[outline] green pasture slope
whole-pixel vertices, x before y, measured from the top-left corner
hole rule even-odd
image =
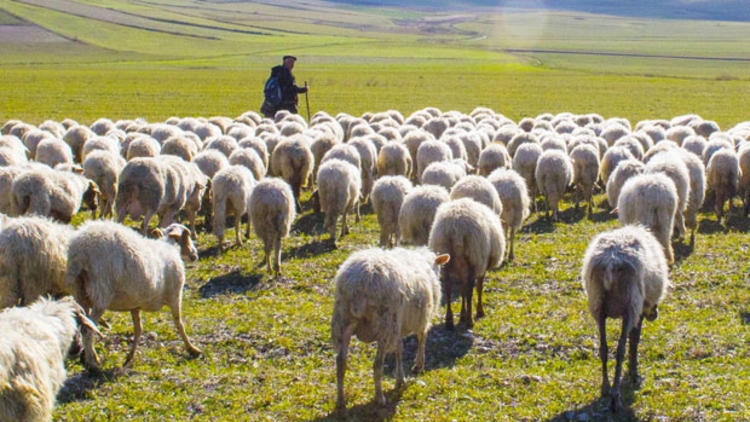
[[[263,250],[256,236],[220,255],[213,235],[199,234],[200,261],[189,265],[183,307],[188,333],[205,355],[188,360],[167,312],[144,314],[145,334],[131,370],[117,370],[126,354],[133,328],[128,314],[106,314],[110,327],[96,344],[106,367],[102,375],[87,374],[77,362],[68,364],[69,379],[60,395],[54,420],[377,420],[750,420],[750,391],[748,255],[750,243],[748,220],[740,215],[738,199],[727,222],[719,225],[709,209],[702,213],[694,247],[681,240],[675,244],[678,260],[671,273],[673,285],[656,321],[645,325],[639,356],[644,383],[640,389],[624,386],[626,410],[613,416],[599,397],[600,368],[595,328],[578,277],[586,243],[599,232],[618,226],[600,193],[594,215],[590,220],[567,199],[562,205],[562,222],[553,224],[537,213],[529,218],[516,243],[516,261],[490,273],[486,285],[486,315],[471,332],[446,332],[437,318],[428,339],[426,372],[412,377],[403,391],[394,391],[390,365],[384,382],[390,405],[381,409],[371,403],[373,347],[353,339],[346,382],[349,410],[339,415],[333,414],[335,394],[334,354],[328,339],[335,269],[353,251],[378,244],[378,225],[370,207],[335,250],[326,245],[320,216],[312,214],[308,191],[303,192],[304,208],[283,248],[282,278],[270,278],[259,266]],[[295,72],[298,82],[310,82],[310,112],[349,113],[395,109],[407,114],[427,106],[466,112],[485,105],[515,120],[545,112],[598,113],[638,121],[695,112],[727,128],[748,118],[750,23],[623,18],[581,13],[487,9],[429,13],[417,10],[349,8],[312,0],[294,2],[294,7],[274,6],[271,2],[0,0],[0,122],[18,118],[32,123],[70,118],[89,124],[98,118],[164,120],[171,116],[234,116],[260,106],[262,82],[285,52],[301,57]],[[412,364],[417,343],[411,337],[405,344],[406,365]],[[620,327],[610,322],[608,334],[612,350]]]

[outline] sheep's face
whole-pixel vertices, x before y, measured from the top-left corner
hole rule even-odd
[[[163,233],[164,238],[169,242],[175,242],[180,248],[181,256],[188,261],[193,262],[198,260],[198,252],[196,247],[191,238],[191,231],[186,227],[180,224],[173,223],[164,230]]]

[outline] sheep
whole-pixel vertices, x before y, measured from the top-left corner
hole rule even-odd
[[[620,161],[627,159],[636,159],[627,147],[620,145],[617,146],[613,146],[607,149],[602,157],[600,167],[600,176],[603,183],[606,184],[610,175]]]
[[[450,190],[459,180],[467,175],[466,169],[468,165],[465,161],[458,159],[454,160],[448,161],[439,161],[431,163],[424,171],[421,177],[421,182],[424,186],[428,184],[441,186],[448,190]]]
[[[746,146],[740,146],[738,153],[738,163],[740,170],[740,178],[738,184],[738,190],[743,202],[743,216],[747,217],[750,212],[750,147]]]
[[[395,175],[401,175],[410,178],[412,171],[412,160],[407,147],[401,141],[392,141],[387,143],[379,150],[376,166],[378,176]]]
[[[69,145],[73,154],[74,161],[78,163],[82,163],[82,149],[87,140],[97,136],[97,134],[87,127],[82,125],[76,125],[69,128],[61,139]]]
[[[68,293],[64,286],[64,270],[67,260],[68,242],[74,231],[71,226],[54,222],[44,217],[36,216],[11,218],[4,222],[0,236],[0,309],[17,305],[27,306],[43,295],[61,296]]]
[[[361,178],[359,170],[349,162],[334,158],[325,161],[319,168],[317,177],[320,206],[325,215],[324,225],[330,236],[330,242],[335,245],[336,239],[336,223],[338,216],[342,216],[341,238],[349,232],[346,219],[348,212],[356,209],[359,201],[359,195],[361,191]]]
[[[690,192],[690,175],[684,162],[679,155],[672,153],[660,153],[652,157],[646,164],[644,173],[649,174],[660,172],[671,178],[675,185],[678,196],[678,202],[675,217],[675,227],[677,231],[677,237],[682,238],[686,232],[684,213],[687,207],[688,199]]]
[[[19,166],[28,163],[27,157],[24,151],[13,147],[2,145],[0,143],[0,167],[15,166]]]
[[[401,207],[405,197],[413,187],[411,182],[404,176],[383,176],[377,180],[374,184],[372,192],[372,204],[377,217],[380,228],[380,248],[388,247],[399,246],[400,242],[400,231],[398,220]]]
[[[593,208],[593,195],[599,173],[600,164],[598,150],[590,144],[581,144],[571,150],[570,155],[573,163],[574,173],[573,183],[579,190],[587,204],[587,214],[591,216]],[[576,209],[578,206],[578,199],[576,199]]]
[[[416,178],[419,179],[424,171],[430,163],[441,161],[448,161],[452,159],[452,151],[444,142],[436,140],[427,140],[419,144],[416,154]]]
[[[498,168],[510,168],[512,164],[512,161],[507,149],[503,144],[495,142],[490,144],[482,150],[479,156],[477,164],[479,175],[486,177],[493,171]]]
[[[116,128],[113,121],[108,118],[102,117],[93,122],[90,126],[90,129],[97,135],[102,136],[111,130]]]
[[[12,187],[11,208],[13,215],[34,214],[45,216],[49,216],[64,223],[69,223],[74,215],[78,212],[83,201],[94,214],[97,208],[97,197],[101,194],[96,184],[84,176],[73,172],[35,167],[18,175],[13,182]]]
[[[502,210],[501,219],[505,228],[505,238],[509,243],[507,261],[514,261],[514,243],[515,233],[520,230],[525,219],[529,216],[530,206],[530,199],[526,187],[525,180],[515,170],[499,168],[490,173],[487,179],[495,187],[502,204]]]
[[[295,217],[294,200],[290,185],[281,179],[270,177],[262,180],[254,187],[249,199],[249,212],[256,235],[263,241],[267,272],[272,273],[272,259],[274,275],[280,275],[281,239],[288,236]]]
[[[198,148],[195,142],[194,142],[184,135],[178,135],[176,136],[172,136],[163,141],[161,147],[160,154],[173,155],[177,156],[188,162],[198,153]]]
[[[417,181],[420,174],[417,168],[417,152],[420,145],[424,142],[430,140],[435,140],[434,136],[430,133],[422,129],[417,129],[410,131],[403,136],[403,143],[408,149],[413,166],[412,171],[411,178],[413,182]]]
[[[620,223],[624,225],[631,224],[641,224],[650,230],[662,246],[666,258],[669,264],[674,263],[674,255],[671,240],[678,201],[677,190],[673,181],[665,174],[658,172],[651,174],[640,174],[633,176],[627,180],[621,189],[616,208]]]
[[[468,162],[468,154],[465,146],[463,142],[458,134],[445,136],[448,132],[446,131],[440,139],[443,142],[449,147],[452,153],[452,157],[455,159],[461,159]],[[510,159],[507,160],[510,162]]]
[[[681,146],[685,149],[699,157],[702,157],[707,145],[706,139],[700,136],[697,135],[693,136],[689,136],[684,139]]]
[[[622,401],[620,389],[622,368],[626,344],[629,340],[629,375],[636,385],[640,384],[641,379],[638,373],[637,349],[640,341],[643,318],[653,322],[658,317],[658,306],[666,295],[670,283],[666,259],[658,240],[644,227],[628,225],[596,236],[589,245],[584,256],[581,277],[588,300],[588,308],[597,325],[599,334],[599,353],[602,365],[601,396],[610,396],[610,405],[614,412],[622,408]],[[622,326],[616,352],[615,376],[610,389],[607,367],[608,348],[606,337],[606,318],[622,319]]]
[[[247,137],[238,141],[238,148],[250,148],[254,150],[258,155],[261,159],[264,168],[268,170],[269,162],[269,155],[268,148],[265,141],[259,138],[255,137]]]
[[[511,157],[515,157],[516,152],[519,147],[524,144],[529,143],[540,144],[537,136],[531,133],[521,132],[522,133],[517,133],[510,139],[506,145],[508,152]]]
[[[241,231],[241,217],[248,213],[250,197],[256,183],[251,171],[246,167],[239,165],[231,165],[218,171],[211,181],[212,192],[213,230],[218,239],[218,244],[220,251],[224,251],[224,231],[228,214],[234,214],[235,232],[235,246],[242,246]],[[249,218],[245,235],[249,237],[251,222]]]
[[[608,203],[613,210],[617,207],[618,198],[622,187],[627,180],[631,177],[638,174],[643,173],[645,166],[641,161],[631,158],[619,162],[612,173],[611,173],[606,185],[606,191]]]
[[[460,179],[453,187],[450,192],[450,199],[454,200],[465,197],[470,198],[486,206],[499,216],[502,212],[503,208],[497,191],[493,185],[484,177],[477,175],[469,175]]]
[[[175,170],[179,175],[179,192],[180,202],[174,206],[177,211],[184,210],[187,217],[192,235],[196,237],[196,219],[204,201],[204,195],[210,183],[208,178],[200,169],[196,164],[186,161],[176,156],[168,155],[161,158],[167,165]],[[171,219],[162,220],[162,227],[171,223]]]
[[[547,209],[547,217],[549,218],[551,209],[553,221],[558,221],[558,205],[569,185],[573,182],[574,172],[573,164],[566,153],[556,149],[551,149],[543,152],[538,161],[535,172],[535,177],[539,192],[544,196]]]
[[[248,168],[252,172],[255,179],[259,180],[265,176],[266,170],[261,158],[255,150],[251,148],[238,148],[233,151],[229,157],[229,165],[242,165]]]
[[[737,193],[739,180],[741,176],[738,156],[733,149],[722,148],[716,151],[711,157],[706,168],[706,180],[708,188],[713,192],[715,197],[714,204],[714,210],[719,223],[724,216],[724,203],[729,202],[729,212],[731,212],[732,204],[732,199]]]
[[[123,144],[124,156],[128,162],[129,161],[138,157],[155,157],[161,154],[161,144],[155,139],[148,135],[140,134],[139,136],[135,137],[128,143],[126,139],[126,144]]]
[[[229,157],[234,150],[238,148],[238,143],[236,139],[230,136],[226,135],[217,135],[219,136],[214,136],[207,139],[203,149],[216,149],[218,150],[228,157]]]
[[[460,323],[464,323],[468,329],[473,327],[474,321],[472,313],[472,294],[476,283],[477,298],[476,319],[484,316],[482,296],[484,280],[487,271],[501,263],[505,254],[505,241],[502,224],[499,216],[488,207],[468,198],[462,198],[449,201],[438,207],[430,233],[428,243],[431,251],[450,254],[451,258],[442,275],[442,288],[446,304],[445,324],[448,329],[454,329],[451,301],[451,292],[454,284],[460,287],[461,302]]]
[[[102,335],[85,316],[79,305],[70,296],[57,301],[43,298],[26,307],[15,307],[7,309],[0,314],[0,330],[3,334],[0,346],[0,421],[51,421],[57,394],[66,379],[65,361],[66,357],[75,357],[80,351],[79,324],[82,330]]]
[[[536,199],[538,191],[536,177],[535,177],[538,160],[543,151],[541,147],[538,143],[526,143],[519,146],[512,160],[512,169],[519,173],[523,177],[526,182],[528,192],[535,211],[536,209]]]
[[[47,165],[52,168],[59,164],[73,164],[73,154],[68,144],[56,138],[48,138],[41,141],[37,146],[35,157],[36,161]]]
[[[308,139],[303,135],[296,135],[285,139],[278,143],[271,154],[270,175],[280,177],[290,184],[295,198],[296,211],[301,212],[302,208],[299,200],[301,188],[306,186],[314,164],[314,157],[310,149]]]
[[[193,261],[198,260],[198,253],[191,239],[190,229],[175,223],[165,228],[160,239],[150,239],[119,223],[105,220],[91,220],[82,224],[70,241],[67,264],[64,279],[66,287],[73,292],[77,302],[85,309],[89,310],[89,318],[97,324],[105,311],[130,311],[134,326],[134,340],[123,366],[130,367],[142,332],[140,311],[158,311],[165,305],[170,308],[175,326],[190,355],[196,356],[202,352],[191,343],[186,333],[181,316],[182,292],[185,281],[185,270],[183,258]],[[84,335],[84,363],[89,369],[99,370],[101,363],[94,349],[92,335]]]
[[[310,145],[310,148],[313,154],[314,160],[314,167],[312,172],[312,176],[316,176],[320,164],[325,154],[333,147],[342,142],[332,133],[320,130],[312,136],[313,140]],[[312,183],[316,183],[314,179]]]
[[[416,186],[404,197],[398,217],[398,223],[400,231],[400,237],[403,242],[419,246],[427,246],[430,230],[432,226],[437,208],[443,203],[450,201],[450,196],[446,189],[435,185],[423,185],[421,186]]]
[[[703,205],[705,199],[706,181],[706,172],[702,160],[697,156],[682,148],[676,148],[675,151],[685,164],[688,172],[689,180],[688,197],[684,215],[685,227],[691,231],[690,244],[693,245],[695,240],[695,232],[698,226],[697,215]]]
[[[83,163],[88,154],[96,150],[102,150],[110,152],[119,156],[121,149],[121,144],[117,139],[109,136],[95,136],[90,138],[85,142],[81,151],[81,160],[77,163]]]
[[[365,204],[369,201],[369,197],[373,187],[374,180],[376,169],[376,164],[378,152],[374,144],[369,137],[353,137],[349,139],[348,144],[352,146],[357,150],[360,157],[361,163],[362,189],[360,200],[360,204]]]
[[[377,341],[378,347],[374,365],[375,402],[382,406],[387,402],[382,390],[383,365],[386,354],[396,351],[396,368],[397,388],[405,382],[402,358],[402,337],[413,333],[417,335],[418,345],[415,363],[412,369],[416,374],[425,368],[425,344],[432,317],[440,306],[441,294],[439,281],[440,267],[450,261],[450,255],[436,255],[425,249],[412,250],[397,248],[392,250],[372,249],[359,251],[350,255],[339,268],[334,279],[336,288],[334,305],[331,322],[331,340],[336,353],[337,401],[335,406],[340,410],[345,409],[344,379],[346,370],[348,349],[351,338],[355,334],[363,343]]]
[[[83,163],[84,175],[96,184],[99,190],[99,196],[98,201],[101,208],[100,217],[105,218],[114,216],[114,204],[117,192],[119,176],[126,163],[120,155],[105,151],[93,151],[87,155]]]

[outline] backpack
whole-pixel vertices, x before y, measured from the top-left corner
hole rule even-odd
[[[277,77],[272,75],[268,79],[265,84],[264,89],[264,93],[265,101],[269,103],[274,106],[278,106],[281,102],[282,98],[282,93],[280,85]]]

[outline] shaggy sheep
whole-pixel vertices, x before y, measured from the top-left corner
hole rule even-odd
[[[288,236],[295,217],[294,198],[290,186],[284,181],[278,178],[264,178],[254,187],[249,200],[249,212],[256,235],[263,241],[265,257],[268,272],[272,273],[272,260],[273,262],[273,271],[277,277],[280,273],[281,245],[281,239]]]
[[[313,140],[310,145],[310,148],[313,154],[314,160],[314,167],[312,173],[313,177],[316,177],[319,166],[323,158],[328,151],[336,145],[342,142],[332,133],[320,130],[322,131],[315,132],[312,137]],[[312,183],[316,183],[314,179]]]
[[[613,146],[607,149],[602,157],[600,166],[601,178],[602,182],[606,185],[611,174],[617,166],[620,161],[628,159],[636,159],[627,147],[620,145],[618,146]]]
[[[372,204],[377,217],[380,230],[380,247],[388,247],[399,246],[400,242],[400,229],[398,220],[401,207],[405,197],[413,187],[411,182],[405,176],[383,176],[376,181],[373,187],[372,194]]]
[[[39,143],[36,150],[35,159],[37,162],[45,164],[52,168],[59,164],[73,164],[73,154],[68,144],[56,138],[46,138]]]
[[[619,221],[624,225],[631,224],[641,224],[650,230],[662,246],[667,260],[670,264],[674,262],[674,254],[671,241],[678,201],[677,190],[673,181],[665,174],[659,172],[651,174],[640,174],[633,176],[626,181],[622,188],[619,196],[617,209]]]
[[[214,136],[207,139],[203,149],[216,149],[218,150],[228,157],[229,157],[234,150],[238,148],[238,143],[236,139],[230,136],[226,135],[221,135],[217,136]]]
[[[503,209],[498,193],[494,186],[484,177],[477,175],[469,175],[460,179],[453,187],[450,192],[450,199],[455,200],[461,198],[470,198],[486,206],[499,216],[502,213]]]
[[[611,173],[606,185],[606,192],[609,204],[612,209],[617,207],[618,198],[622,187],[627,180],[631,177],[638,174],[643,173],[645,166],[641,161],[631,158],[619,162],[612,173]]]
[[[124,156],[128,162],[129,161],[138,157],[155,157],[161,154],[161,146],[158,141],[148,135],[140,134],[129,142],[123,145]]]
[[[675,153],[660,153],[652,157],[646,164],[644,173],[651,174],[659,172],[668,176],[674,182],[678,196],[678,202],[675,217],[675,227],[679,238],[683,237],[686,231],[684,214],[687,207],[690,191],[690,176],[687,167],[681,157]]]
[[[57,394],[66,379],[65,361],[66,357],[74,357],[80,350],[79,325],[94,333],[102,335],[85,316],[79,305],[69,296],[58,301],[54,301],[43,298],[27,307],[16,307],[7,309],[0,314],[0,330],[3,334],[0,346],[0,421],[51,421]]]
[[[234,214],[235,234],[235,246],[242,246],[241,231],[241,225],[242,217],[249,212],[249,200],[256,183],[251,171],[246,167],[239,165],[231,165],[218,171],[211,181],[212,192],[213,230],[217,237],[220,251],[224,251],[224,231],[228,214]],[[246,230],[246,236],[249,237],[251,222],[249,218]]]
[[[119,154],[103,151],[94,151],[86,155],[83,165],[84,175],[95,183],[99,190],[99,196],[98,201],[101,208],[100,215],[103,219],[114,216],[114,204],[117,193],[119,176],[126,164],[125,161]]]
[[[637,350],[641,335],[643,319],[654,321],[658,315],[657,307],[665,296],[669,287],[668,268],[664,255],[656,238],[645,228],[637,226],[626,226],[597,236],[589,244],[584,256],[582,270],[582,283],[588,298],[588,308],[597,325],[599,334],[599,353],[602,365],[602,377],[601,392],[602,396],[610,396],[612,409],[616,411],[622,407],[622,402],[620,389],[621,384],[622,364],[625,354],[626,342],[630,341],[629,354],[629,375],[637,386],[641,381],[638,372]],[[611,389],[607,369],[608,347],[606,337],[606,318],[622,319],[622,326],[616,352],[615,375]]]
[[[536,209],[536,199],[538,191],[536,177],[536,171],[538,160],[543,151],[541,147],[538,143],[526,143],[519,146],[513,158],[512,165],[512,169],[519,173],[523,177],[526,182],[528,192],[535,211]]]
[[[112,120],[108,118],[103,117],[98,119],[91,124],[90,128],[96,135],[103,136],[110,131],[117,128]]]
[[[259,138],[255,137],[246,137],[238,142],[238,148],[248,148],[252,149],[257,153],[261,160],[265,169],[268,169],[269,163],[269,155],[268,148],[265,141]]]
[[[83,163],[88,155],[89,154],[94,151],[106,151],[116,155],[119,155],[121,151],[121,143],[116,139],[109,136],[95,136],[90,138],[85,142],[81,151],[81,160],[77,163]]]
[[[743,216],[747,217],[750,212],[750,147],[746,146],[740,146],[738,152],[738,163],[740,170],[740,178],[738,184],[738,192],[740,195],[743,202]]]
[[[737,194],[739,181],[741,176],[738,156],[733,149],[722,148],[716,151],[711,157],[706,168],[706,180],[708,189],[714,193],[714,209],[719,223],[724,215],[724,203],[729,202],[729,212],[731,212],[732,206],[732,198]]]
[[[459,180],[467,175],[466,169],[468,165],[465,161],[459,159],[457,160],[432,162],[424,171],[421,177],[421,183],[424,185],[438,185],[443,187],[447,190],[450,190]]]
[[[135,355],[142,331],[140,311],[158,311],[165,305],[170,308],[175,326],[189,353],[195,355],[202,353],[190,341],[185,331],[181,315],[182,292],[185,281],[183,257],[195,262],[199,258],[188,228],[175,223],[163,230],[163,237],[159,239],[150,239],[125,226],[111,221],[97,220],[83,223],[70,241],[65,278],[66,287],[73,292],[76,299],[83,308],[90,310],[89,317],[96,324],[105,311],[130,311],[134,326],[134,340],[124,364],[127,368]],[[84,335],[84,362],[87,367],[95,370],[100,367],[100,361],[94,349],[92,335]]]
[[[681,145],[683,148],[699,157],[699,158],[703,156],[703,153],[706,148],[707,144],[707,140],[700,136],[694,135],[696,136],[690,136],[684,139]]]
[[[408,149],[401,141],[391,141],[383,145],[378,154],[376,167],[378,176],[395,175],[401,175],[410,178],[412,171],[412,160]]]
[[[18,305],[28,305],[44,295],[60,296],[69,293],[64,286],[64,270],[67,260],[68,242],[74,231],[71,226],[57,223],[43,217],[30,216],[10,219],[4,222],[0,236],[0,308]]]
[[[506,147],[502,143],[493,142],[481,151],[477,164],[479,175],[486,177],[496,169],[499,168],[511,168],[512,162],[511,158]]]
[[[70,146],[75,162],[80,163],[82,162],[82,154],[81,154],[83,147],[87,140],[97,136],[97,134],[87,127],[82,125],[76,125],[68,129],[61,139]],[[34,155],[37,148],[34,148]]]
[[[416,152],[417,174],[417,179],[421,178],[422,174],[429,164],[440,161],[447,161],[452,159],[452,151],[444,142],[436,140],[426,140],[420,144]]]
[[[450,149],[452,153],[452,157],[455,159],[461,159],[468,162],[468,154],[465,146],[459,134],[446,136],[444,135],[440,140],[446,144]]]
[[[449,193],[442,187],[434,185],[423,185],[421,186],[416,186],[405,196],[399,213],[398,222],[400,230],[400,235],[403,242],[419,246],[424,246],[428,244],[430,230],[432,226],[437,209],[441,204],[450,201]]]
[[[97,198],[100,193],[96,184],[84,176],[70,171],[46,169],[36,166],[16,176],[12,186],[11,208],[13,215],[34,214],[51,217],[68,224],[81,207],[83,202],[95,214],[97,207]]]
[[[509,242],[508,261],[514,261],[514,242],[515,234],[523,225],[524,220],[529,216],[530,206],[530,199],[527,192],[525,180],[516,171],[509,169],[498,168],[487,177],[488,181],[495,187],[502,204],[502,210],[501,219],[505,228],[505,238]]]
[[[570,154],[573,164],[573,171],[574,175],[573,182],[587,204],[587,214],[591,216],[593,208],[593,194],[599,174],[600,161],[597,149],[591,145],[587,144],[582,144],[571,150]],[[576,208],[578,208],[578,198],[576,198]]]
[[[431,250],[449,254],[451,258],[443,273],[442,286],[447,309],[445,318],[446,328],[453,329],[453,316],[451,302],[451,292],[454,285],[459,286],[461,297],[460,323],[464,323],[468,329],[473,327],[474,319],[472,313],[472,294],[476,283],[477,298],[476,319],[484,316],[482,296],[484,280],[487,271],[497,266],[502,262],[505,252],[505,242],[501,220],[491,209],[469,198],[461,198],[444,203],[437,210],[428,243]]]
[[[691,231],[690,243],[694,245],[695,236],[695,232],[698,226],[697,215],[703,205],[705,199],[706,181],[706,171],[702,161],[699,157],[682,148],[676,148],[674,151],[682,160],[686,165],[689,177],[689,184],[687,204],[684,214],[685,218],[685,227]]]
[[[359,137],[353,137],[347,142],[357,150],[360,157],[361,163],[362,189],[360,201],[361,204],[365,204],[369,201],[369,197],[372,190],[376,171],[377,158],[378,152],[374,144],[369,138]]]
[[[517,149],[522,145],[527,143],[540,144],[537,136],[531,133],[522,132],[514,135],[506,145],[509,153],[511,157],[515,157]]]
[[[255,179],[258,180],[262,179],[266,173],[266,169],[261,158],[253,148],[238,148],[233,151],[229,157],[229,165],[242,165],[248,168],[252,172]]]
[[[269,174],[272,176],[280,177],[290,184],[294,193],[296,210],[297,212],[301,212],[301,205],[299,201],[301,188],[306,186],[314,165],[314,157],[310,149],[308,139],[303,135],[296,135],[285,139],[278,143],[271,154],[271,161]]]
[[[569,185],[573,182],[574,170],[571,160],[566,153],[556,149],[550,149],[542,153],[538,160],[535,173],[535,177],[539,191],[544,196],[547,208],[547,217],[549,218],[551,209],[553,221],[558,221],[558,205]]]
[[[163,141],[161,147],[160,154],[177,156],[188,162],[198,153],[198,148],[195,142],[183,135],[179,135],[177,136],[172,136]]]
[[[331,338],[336,354],[337,397],[336,406],[340,410],[345,408],[344,382],[350,338],[355,334],[363,343],[377,341],[378,347],[374,365],[375,402],[384,406],[386,400],[382,390],[383,365],[386,354],[395,351],[397,387],[404,383],[405,377],[402,360],[402,337],[413,333],[417,335],[418,347],[413,372],[420,372],[425,366],[425,344],[432,317],[440,307],[441,294],[439,281],[440,267],[451,259],[448,255],[436,255],[424,249],[414,250],[397,248],[392,250],[372,249],[356,252],[350,255],[338,270],[334,280],[336,287],[334,306],[331,324]]]
[[[335,245],[336,237],[336,223],[338,216],[342,216],[341,238],[349,232],[346,218],[348,213],[357,209],[361,187],[361,177],[357,168],[348,162],[338,159],[328,159],[320,166],[317,177],[319,198],[321,209],[325,216],[324,226],[330,235],[330,241]]]

